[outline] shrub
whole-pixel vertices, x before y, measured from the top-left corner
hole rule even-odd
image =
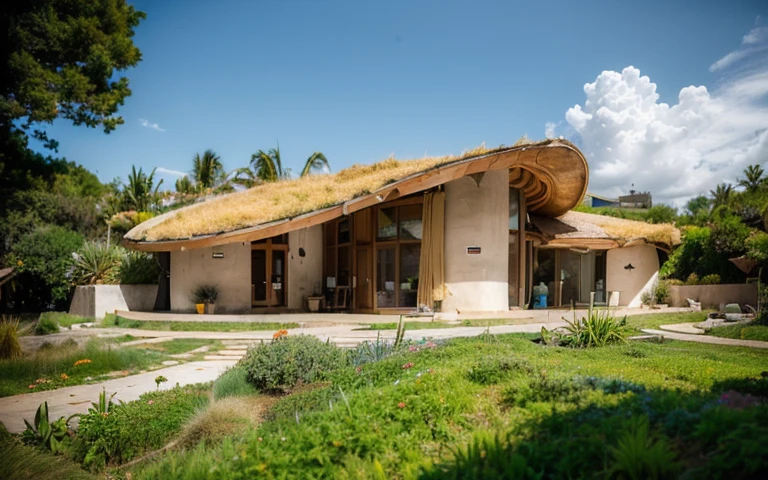
[[[208,404],[208,393],[206,387],[199,385],[190,385],[169,390],[152,392],[141,395],[138,400],[112,406],[110,412],[106,416],[94,409],[81,417],[80,425],[72,445],[72,457],[86,468],[94,471],[103,469],[106,465],[126,462],[144,453],[164,446],[198,410]]]
[[[220,377],[216,379],[213,385],[213,391],[214,399],[219,400],[227,397],[249,395],[257,393],[255,387],[248,382],[246,368],[241,365],[236,366],[224,372]]]
[[[17,274],[14,280],[16,285],[13,299],[14,307],[21,310],[34,311],[46,310],[56,307],[63,310],[66,306],[71,288],[71,283],[68,278],[68,272],[71,266],[72,253],[78,250],[83,243],[83,237],[77,233],[58,226],[40,227],[19,239],[13,246],[8,260],[10,264],[17,266]]]
[[[120,246],[108,245],[106,242],[96,241],[85,243],[76,253],[73,257],[73,264],[74,268],[73,279],[74,283],[78,285],[111,284],[117,283],[117,271],[123,255],[123,250]]]
[[[303,335],[296,336],[284,336],[268,344],[262,344],[250,350],[244,359],[243,363],[248,373],[248,381],[261,391],[282,391],[291,388],[300,382],[309,383],[323,379],[328,373],[345,365],[345,356],[343,351],[330,343],[323,342],[313,336]]]
[[[700,283],[702,285],[712,285],[719,284],[721,283],[721,279],[720,275],[716,274],[710,274],[701,278]]]
[[[117,276],[120,284],[156,284],[158,283],[161,270],[155,258],[151,254],[147,254],[142,252],[130,251],[123,257],[122,262],[119,267]]]
[[[672,279],[668,279],[664,280],[668,286],[679,286],[686,285],[684,284],[686,283],[679,279],[673,278]]]
[[[506,358],[487,358],[475,363],[470,369],[467,376],[472,382],[484,385],[490,385],[499,383],[510,376],[515,373],[530,373],[534,370],[527,360],[512,357]]]
[[[189,422],[185,424],[178,438],[178,445],[185,448],[193,447],[202,442],[209,444],[213,441],[217,441],[240,432],[257,423],[263,412],[264,406],[274,400],[268,397],[248,398],[229,397],[211,404],[207,409],[199,411]]]
[[[22,350],[18,339],[19,335],[18,330],[19,321],[18,318],[3,316],[0,320],[0,359],[14,359],[22,356]]]
[[[700,284],[699,276],[695,273],[691,273],[687,278],[685,284],[688,285],[696,285]]]
[[[35,327],[34,331],[36,335],[45,335],[49,334],[58,333],[60,329],[58,324],[53,317],[45,315],[41,315]]]
[[[657,282],[654,287],[654,291],[653,293],[656,304],[665,304],[669,296],[669,288],[667,282],[662,280]]]

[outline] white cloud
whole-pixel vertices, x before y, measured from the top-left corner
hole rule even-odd
[[[159,173],[172,175],[174,176],[183,177],[188,175],[188,173],[186,172],[169,169],[162,167],[157,167],[156,171]]]
[[[729,53],[712,64],[709,69],[712,72],[722,70],[756,54],[768,50],[768,27],[756,27],[742,38],[742,47]],[[761,17],[757,16],[756,23],[760,23]]]
[[[690,197],[707,192],[721,182],[734,183],[749,164],[765,164],[768,159],[768,109],[764,97],[768,95],[768,63],[759,70],[752,70],[739,76],[726,79],[720,88],[711,92],[704,86],[688,86],[680,91],[677,104],[660,103],[655,84],[635,67],[627,67],[622,72],[604,71],[593,82],[585,85],[586,102],[568,109],[563,133],[579,144],[590,165],[590,191],[615,196],[626,193],[633,183],[637,190],[650,190],[656,202],[671,202],[680,206]]]
[[[143,127],[152,129],[161,132],[165,132],[166,130],[162,128],[156,123],[152,123],[145,119],[140,119],[140,122]]]

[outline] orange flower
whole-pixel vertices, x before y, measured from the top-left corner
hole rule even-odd
[[[81,359],[77,361],[74,364],[75,367],[85,364],[87,364],[93,362],[89,359]]]
[[[288,335],[288,331],[284,329],[281,329],[273,334],[273,340],[276,340],[284,336],[286,336]]]
[[[62,373],[61,375],[61,379],[65,381],[68,380],[69,377],[68,376],[66,373]]]

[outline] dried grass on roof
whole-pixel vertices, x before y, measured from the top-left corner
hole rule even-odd
[[[624,244],[638,240],[642,240],[647,243],[670,247],[680,244],[681,240],[680,232],[673,224],[654,224],[580,212],[571,211],[557,219],[577,228],[579,232],[566,234],[561,237],[584,238],[584,233],[593,231],[585,225],[593,225],[599,227],[609,236]],[[600,238],[596,236],[587,238]]]
[[[248,190],[227,195],[202,203],[183,208],[155,218],[136,227],[127,234],[126,238],[136,241],[156,241],[188,238],[237,230],[296,216],[336,205],[374,191],[388,184],[447,163],[504,149],[488,149],[482,145],[474,149],[466,151],[460,156],[430,157],[407,161],[392,158],[370,165],[356,165],[335,174],[313,175],[302,178],[259,185]]]

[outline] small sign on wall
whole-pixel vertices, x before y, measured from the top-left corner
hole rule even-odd
[[[222,252],[213,252],[212,254],[212,258],[217,259],[225,258],[224,257],[224,253]]]
[[[466,251],[467,255],[477,255],[481,254],[481,247],[477,246],[467,246]]]

